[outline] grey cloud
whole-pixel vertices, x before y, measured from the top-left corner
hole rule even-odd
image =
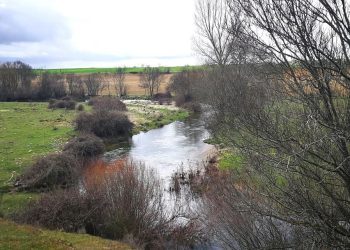
[[[38,42],[46,40],[53,40],[57,38],[65,38],[69,36],[69,30],[62,17],[52,8],[48,8],[39,4],[41,2],[31,3],[13,0],[15,1],[9,1],[0,6],[0,44],[9,44],[21,42]]]

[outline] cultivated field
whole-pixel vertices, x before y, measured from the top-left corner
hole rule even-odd
[[[140,96],[145,95],[145,89],[144,89],[139,86],[140,84],[140,78],[139,74],[126,74],[125,81],[125,82],[127,89],[127,94],[131,96]],[[108,94],[114,95],[116,94],[115,85],[113,78],[110,74],[104,74],[103,79],[107,86],[106,87],[102,93],[102,95],[110,95]],[[165,92],[168,85],[173,74],[164,74],[161,83],[160,87],[159,92]],[[82,77],[84,77],[83,74]]]
[[[127,89],[127,95],[130,96],[144,96],[145,94],[145,89],[144,89],[139,86],[140,84],[140,75],[138,74],[132,74],[128,73],[125,77],[125,82]],[[102,79],[106,86],[105,87],[102,93],[102,95],[114,95],[116,94],[115,83],[111,74],[102,74]],[[160,85],[159,92],[165,92],[168,85],[173,74],[165,74],[162,76],[162,80]],[[37,84],[39,81],[39,77],[38,77],[33,80],[34,84]],[[88,74],[76,74],[84,78]],[[63,74],[62,76],[63,80],[65,77]]]

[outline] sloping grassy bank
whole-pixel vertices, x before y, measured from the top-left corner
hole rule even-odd
[[[45,230],[25,225],[20,225],[1,219],[0,220],[0,249],[6,249],[10,250],[19,249],[81,249],[118,249],[122,250],[133,249],[126,244],[115,241],[107,240],[85,234],[76,234]]]

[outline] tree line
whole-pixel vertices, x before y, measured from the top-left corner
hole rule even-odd
[[[104,74],[96,73],[83,75],[73,74],[67,74],[63,75],[57,74],[51,74],[47,72],[37,75],[34,71],[31,66],[20,61],[8,62],[0,64],[0,101],[22,101],[35,100],[40,101],[44,100],[61,98],[65,96],[71,96],[75,98],[82,99],[93,96],[101,95],[103,91],[107,91],[110,96],[110,88],[112,85],[118,97],[126,96],[128,92],[125,81],[127,72],[125,68],[116,68],[115,72],[110,74],[111,80],[111,84],[106,81]],[[145,89],[145,94],[153,97],[159,90],[160,85],[163,80],[163,76],[168,72],[163,72],[160,68],[147,66],[140,74],[140,78],[139,87]]]

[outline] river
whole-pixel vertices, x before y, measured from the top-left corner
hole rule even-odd
[[[148,167],[154,168],[166,185],[169,185],[172,176],[175,171],[182,167],[186,169],[197,164],[201,164],[214,150],[214,146],[202,142],[210,137],[209,133],[204,125],[204,121],[205,117],[203,115],[189,118],[185,121],[176,121],[160,128],[151,130],[147,132],[142,132],[132,137],[130,147],[122,147],[106,153],[104,157],[107,161],[113,161],[126,156],[136,162],[142,162]]]

